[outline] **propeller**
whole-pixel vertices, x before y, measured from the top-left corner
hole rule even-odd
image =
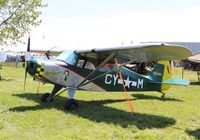
[[[24,84],[24,90],[25,92],[26,80],[28,71],[27,66],[27,62],[30,61],[30,35],[28,39],[27,50],[25,54],[25,63],[26,61],[25,71]]]

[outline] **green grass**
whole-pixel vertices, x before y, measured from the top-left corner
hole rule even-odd
[[[67,93],[64,93],[56,98],[53,103],[48,103],[44,104],[39,102],[42,93],[48,92],[52,89],[52,85],[45,85],[41,87],[39,95],[36,93],[37,89],[37,82],[33,82],[31,77],[28,77],[27,81],[26,92],[23,91],[24,70],[20,68],[15,68],[3,67],[2,74],[3,79],[0,83],[0,139],[35,139],[33,140],[42,139],[40,140],[49,139],[47,140],[55,139],[81,139],[86,140],[101,139],[110,139],[119,140],[123,139],[127,140],[140,139],[154,140],[161,139],[176,140],[189,139],[200,139],[200,86],[195,83],[197,77],[195,72],[186,72],[184,76],[192,81],[192,85],[186,87],[176,86],[172,87],[168,92],[164,100],[160,98],[161,94],[157,92],[133,92],[129,94],[135,111],[135,113],[131,114],[124,97],[124,93],[102,93],[86,91],[77,91],[76,96],[80,107],[76,110],[72,111],[66,111],[62,108],[66,99]],[[174,72],[177,77],[180,77],[181,73],[180,69],[176,69]]]

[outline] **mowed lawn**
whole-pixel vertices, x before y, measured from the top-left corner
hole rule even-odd
[[[54,99],[54,103],[40,103],[40,98],[43,93],[50,92],[53,86],[49,85],[42,85],[39,94],[37,94],[37,82],[32,81],[32,77],[28,76],[26,89],[25,93],[23,90],[24,74],[24,69],[20,68],[3,67],[2,74],[2,81],[0,81],[0,139],[4,140],[9,139],[18,139],[49,140],[54,139],[58,140],[67,139],[99,140],[106,139],[122,140],[145,139],[149,140],[160,139],[176,140],[189,139],[200,139],[200,86],[197,82],[197,76],[195,72],[189,71],[185,73],[185,78],[192,81],[191,85],[186,87],[178,86],[174,86],[168,92],[164,100],[160,98],[161,94],[157,92],[133,92],[129,93],[135,113],[131,113],[124,96],[124,92],[116,93],[106,93],[86,91],[77,91],[75,96],[79,104],[79,108],[77,110],[67,111],[63,109],[64,103],[66,100],[67,93],[64,93]],[[180,77],[181,73],[180,69],[175,69],[175,76]]]

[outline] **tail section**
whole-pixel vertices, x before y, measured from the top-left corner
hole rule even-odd
[[[172,77],[171,67],[169,61],[159,61],[157,65],[156,64],[152,71],[149,75],[152,79],[153,80],[159,82],[161,82],[168,79],[171,79]]]
[[[171,86],[172,85],[189,85],[189,81],[187,80],[182,79],[178,78],[172,78],[172,71],[171,66],[169,61],[159,61],[158,64],[157,64],[149,75],[148,77],[151,79],[152,83],[160,83],[161,85],[161,91],[163,91],[168,90]]]

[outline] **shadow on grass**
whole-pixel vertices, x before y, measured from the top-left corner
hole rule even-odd
[[[166,101],[172,101],[183,102],[183,100],[171,98],[164,97],[164,98],[154,96],[142,94],[132,94],[131,96],[135,97],[137,101],[138,100],[144,100],[142,99],[147,100],[153,100]]]
[[[39,96],[36,94],[31,93],[28,93],[24,94],[15,94],[14,96],[27,99],[28,100],[32,100],[41,104],[34,106],[23,106],[12,108],[11,107],[10,111],[21,112],[26,111],[30,111],[45,109],[55,108],[64,112],[67,113],[73,114],[80,117],[88,119],[92,121],[99,122],[104,122],[108,124],[114,124],[122,126],[124,128],[126,128],[130,126],[135,126],[139,129],[154,128],[164,128],[168,126],[174,125],[176,122],[176,120],[172,118],[161,116],[147,114],[141,113],[133,113],[127,112],[110,107],[104,105],[111,103],[120,102],[127,102],[124,100],[95,100],[89,101],[77,100],[79,107],[78,109],[72,111],[68,111],[64,110],[63,106],[65,101],[66,101],[66,98],[60,96],[56,97],[55,101],[52,103],[40,103],[40,99],[41,95]]]
[[[200,82],[190,82],[190,85],[200,85]]]
[[[196,137],[194,138],[199,140],[200,138],[200,127],[199,129],[193,130],[186,130],[186,133],[191,136]]]

